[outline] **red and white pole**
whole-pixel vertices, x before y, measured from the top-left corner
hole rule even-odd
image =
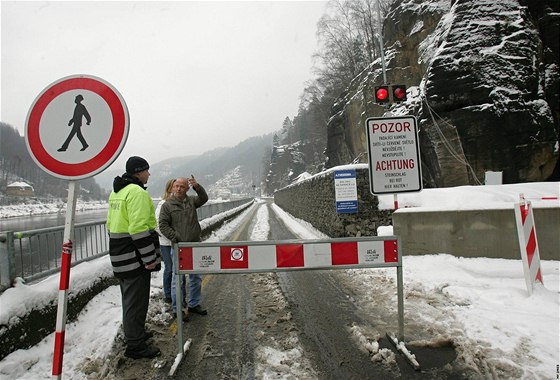
[[[60,281],[58,303],[53,361],[52,376],[61,379],[64,348],[65,330],[67,315],[67,292],[69,288],[72,251],[73,247],[74,219],[76,204],[76,181],[69,181],[68,198],[66,214],[62,249]]]
[[[530,201],[526,200],[522,194],[520,194],[520,202],[514,205],[518,234],[518,238],[523,264],[526,283],[529,294],[532,294],[534,284],[538,281],[543,285],[541,270],[537,236],[535,226],[532,206]]]
[[[53,361],[53,376],[60,377],[62,370],[62,366],[64,345],[66,318],[67,292],[69,285],[72,249],[72,240],[63,243],[60,280],[58,302],[58,308],[56,324],[55,343]]]

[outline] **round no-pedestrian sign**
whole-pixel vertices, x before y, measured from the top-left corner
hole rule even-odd
[[[122,150],[128,137],[129,125],[129,113],[124,99],[114,87],[103,79],[87,75],[75,75],[62,78],[51,84],[40,93],[31,106],[27,116],[25,127],[25,137],[28,150],[37,165],[50,174],[59,178],[76,180],[91,177],[105,170],[118,156]]]

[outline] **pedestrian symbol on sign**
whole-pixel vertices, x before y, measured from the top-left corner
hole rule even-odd
[[[81,103],[84,99],[82,95],[78,94],[75,99],[76,107],[75,105],[73,116],[68,123],[68,126],[72,126],[72,130],[63,144],[57,151],[62,152],[66,151],[73,137],[77,136],[82,145],[82,149],[79,150],[83,151],[89,147],[82,134],[81,130],[82,122],[82,118],[85,117],[86,119],[86,124],[90,126],[91,118],[85,106]]]

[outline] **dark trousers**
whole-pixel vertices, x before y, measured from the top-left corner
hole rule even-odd
[[[119,279],[122,298],[123,326],[125,341],[129,347],[138,346],[144,342],[145,324],[149,303],[151,273],[146,270],[137,276],[129,278]]]

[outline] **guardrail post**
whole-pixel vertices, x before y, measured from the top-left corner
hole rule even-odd
[[[404,289],[403,280],[403,273],[402,266],[397,266],[397,288],[398,306],[397,304],[398,310],[398,337],[399,341],[404,342],[404,304],[403,287]]]
[[[16,276],[15,269],[15,256],[13,235],[13,231],[8,231],[1,235],[0,236],[0,291],[4,291],[6,289],[11,287]]]

